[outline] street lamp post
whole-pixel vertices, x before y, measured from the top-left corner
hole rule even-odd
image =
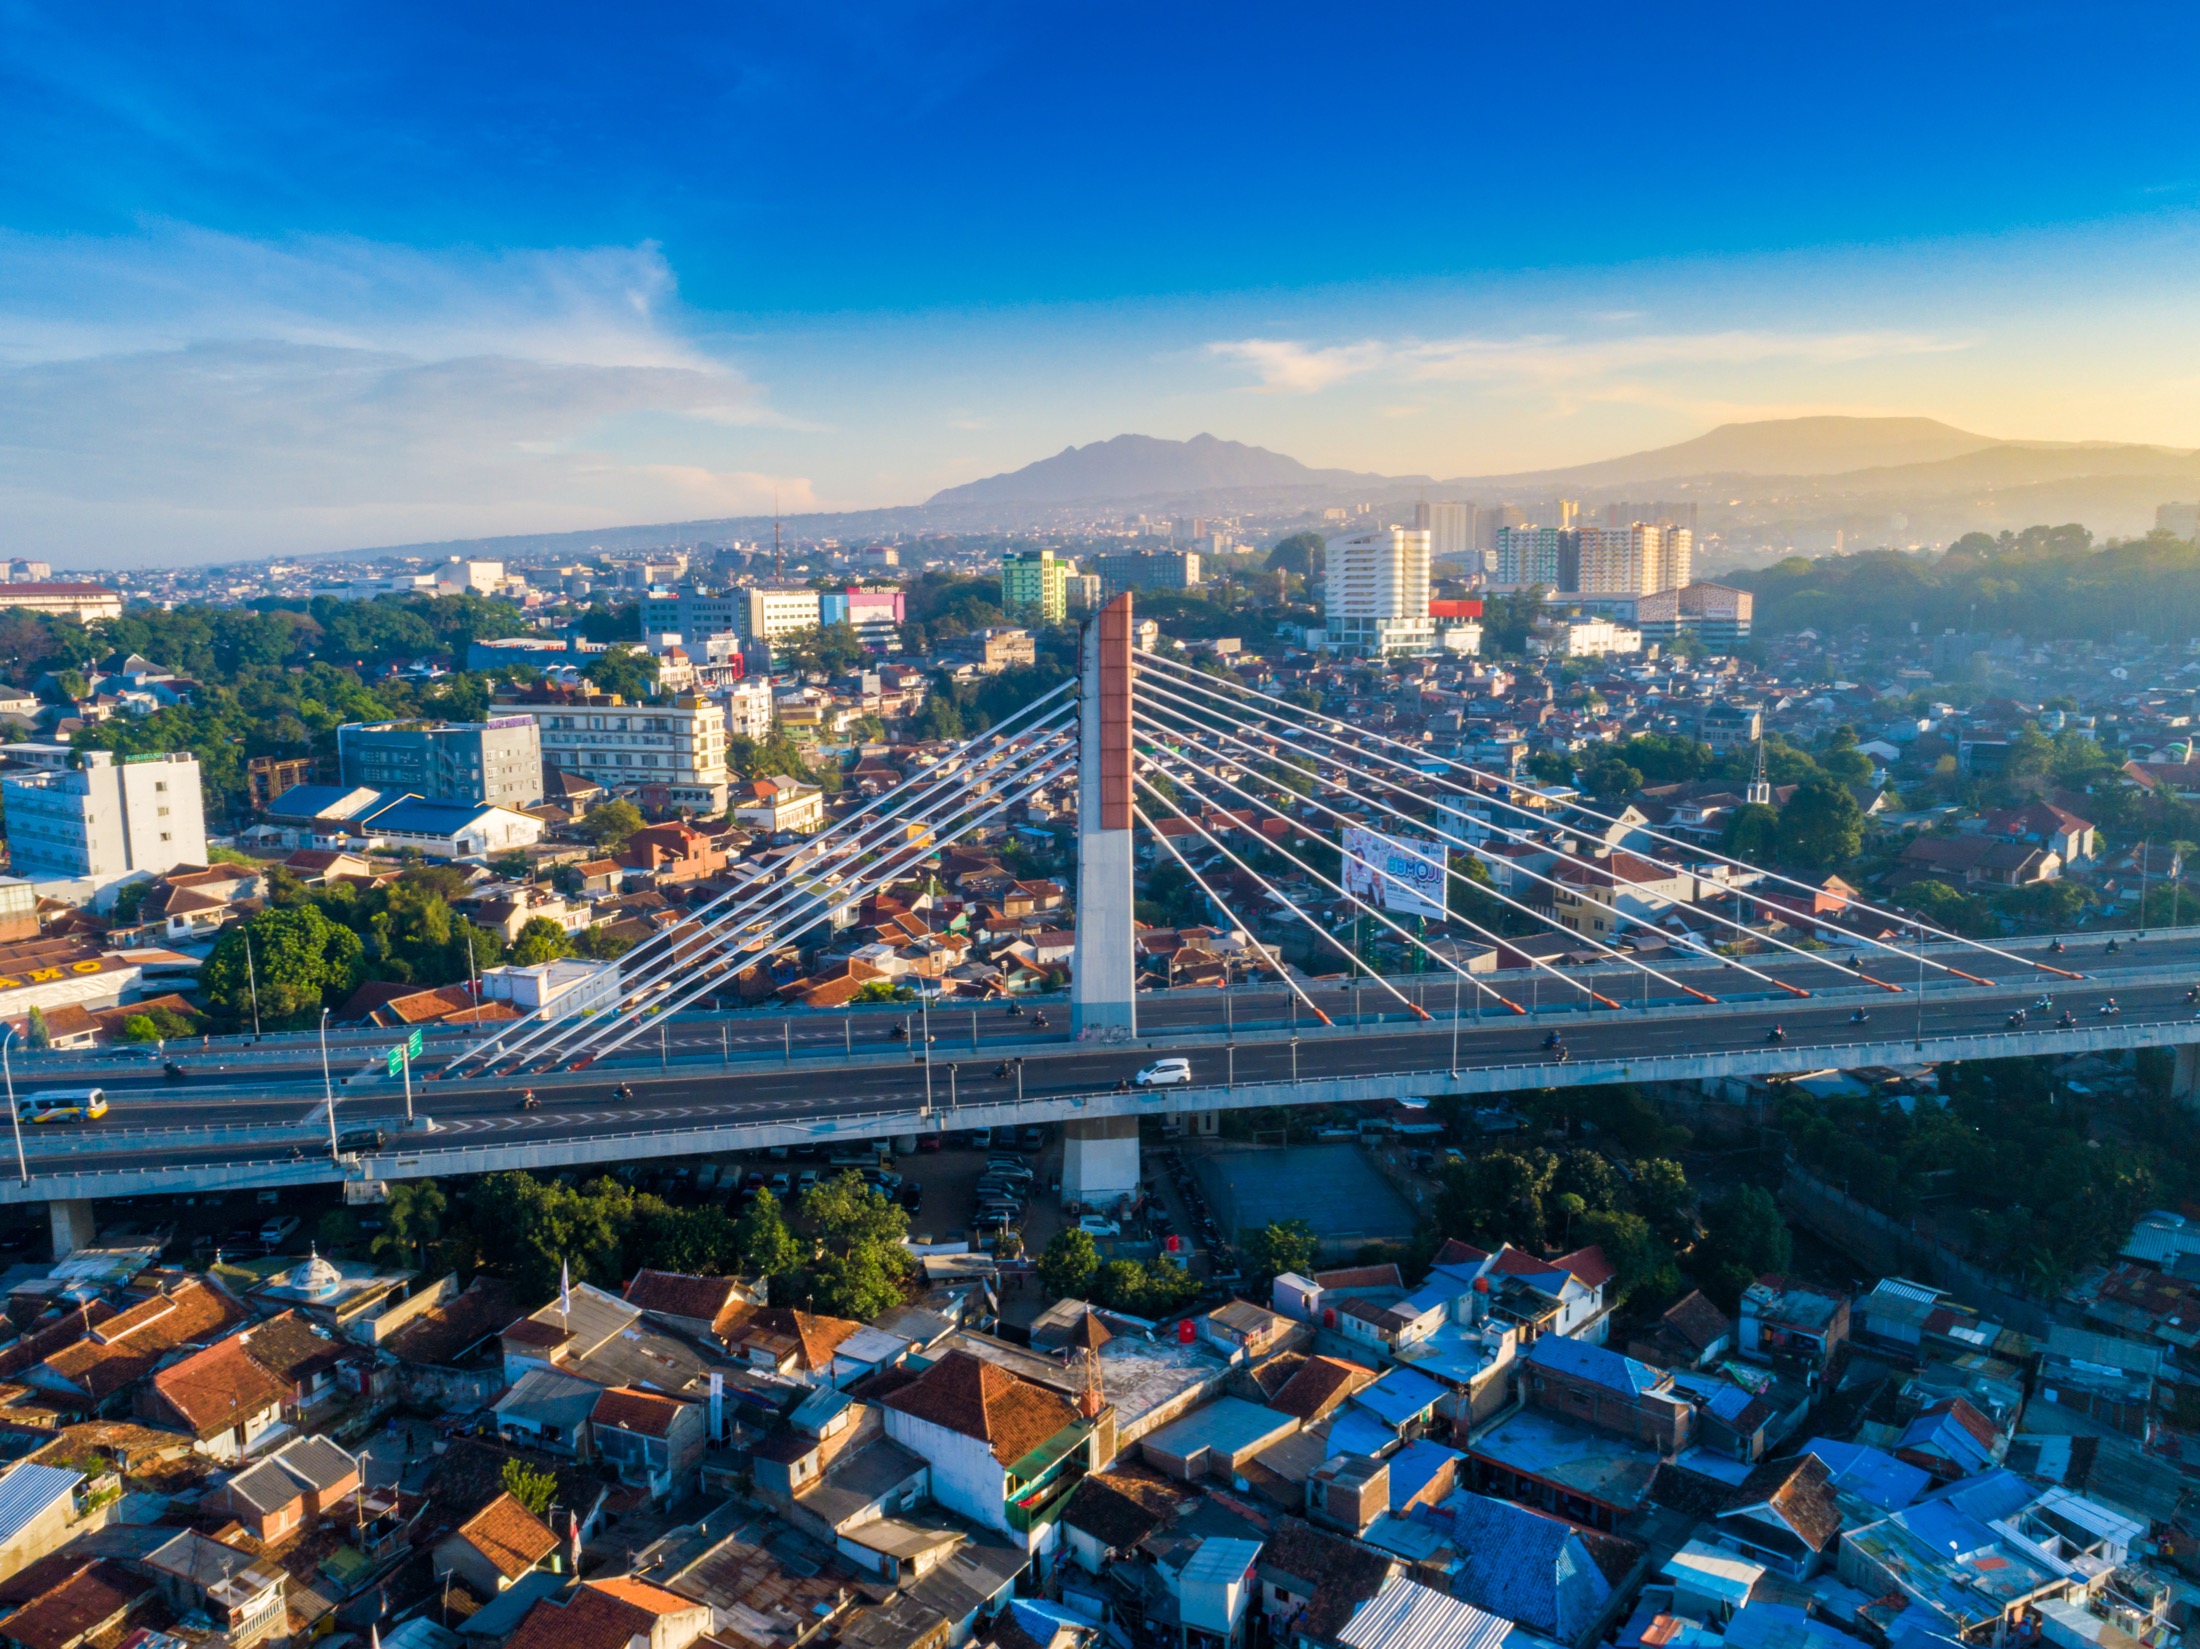
[[[332,1162],[339,1160],[338,1136],[335,1124],[333,1090],[329,1066],[326,1033],[330,1010],[325,1007],[321,1011],[319,1029],[320,1050],[324,1076],[324,1090],[328,1119],[328,1128]]]
[[[254,1028],[254,1041],[256,1045],[261,1039],[260,1020],[257,1005],[256,982],[256,971],[253,964],[248,928],[242,929],[243,934],[243,943],[248,969],[248,980]]]
[[[12,1070],[8,1057],[8,1049],[15,1035],[15,1028],[11,1024],[5,1027],[5,1034],[0,1036],[0,1076],[4,1076],[8,1108],[12,1126],[21,1182],[27,1186],[29,1179],[20,1125],[20,1115],[17,1108],[12,1083]]]

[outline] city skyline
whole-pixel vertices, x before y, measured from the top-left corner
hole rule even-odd
[[[1444,476],[1547,468],[1667,444],[1731,420],[1828,413],[1925,415],[1996,437],[2200,444],[2200,333],[2191,296],[2200,148],[2160,100],[1979,99],[1963,88],[2102,83],[2191,44],[2190,18],[2140,9],[2086,17],[1967,8],[1865,21],[1825,41],[1736,9],[1682,35],[1616,7],[1568,19],[1340,19],[1323,13],[1065,16],[915,8],[705,20],[646,10],[614,27],[577,13],[450,20],[408,10],[281,20],[236,10],[188,29],[153,13],[102,34],[58,10],[26,12],[0,54],[0,493],[12,552],[74,566],[182,562],[769,512],[888,507],[1126,430],[1179,439],[1207,430],[1325,467]],[[1624,123],[1520,119],[1525,104],[1620,81],[1669,85],[1670,102]],[[1353,111],[1387,87],[1405,99],[1395,120]]]

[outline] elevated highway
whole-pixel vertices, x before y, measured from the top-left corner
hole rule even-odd
[[[114,1108],[104,1124],[24,1127],[22,1174],[0,1177],[0,1201],[61,1201],[206,1189],[556,1168],[961,1128],[1442,1094],[1481,1095],[1616,1081],[1659,1081],[2200,1043],[2200,1008],[2187,999],[2200,977],[2200,929],[2119,937],[2115,955],[2094,935],[2052,959],[2088,977],[2046,981],[2023,962],[2045,946],[2021,946],[1985,985],[1929,974],[1898,992],[1833,979],[1804,1000],[1773,992],[1707,1004],[1669,991],[1617,1009],[1548,1005],[1520,978],[1507,988],[1535,1005],[1528,1015],[1473,1007],[1473,993],[1430,975],[1395,982],[1427,1019],[1376,989],[1315,988],[1311,999],[1337,1023],[1322,1026],[1280,988],[1146,992],[1137,1037],[1127,1042],[1073,1041],[1042,1002],[1013,1017],[1000,1006],[909,1014],[910,1041],[892,1036],[904,1013],[883,1007],[828,1013],[750,1013],[667,1024],[663,1050],[650,1045],[597,1069],[523,1077],[436,1077],[464,1039],[430,1039],[416,1072],[410,1128],[400,1085],[350,1056],[337,1063],[336,1135],[352,1147],[332,1151],[317,1044],[185,1052],[186,1080],[176,1085],[144,1065],[59,1058],[16,1067],[16,1091],[92,1079],[108,1087]],[[1137,1070],[1165,1052],[1190,1060],[1193,1084],[1165,1089],[1126,1088]],[[1671,974],[1707,990],[1723,968],[1706,962]],[[519,1108],[530,1087],[540,1108]]]

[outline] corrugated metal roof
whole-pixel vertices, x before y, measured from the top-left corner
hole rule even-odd
[[[1512,1628],[1512,1623],[1410,1580],[1396,1578],[1386,1581],[1374,1597],[1359,1604],[1337,1637],[1352,1649],[1498,1649]]]
[[[58,1499],[72,1494],[85,1477],[81,1472],[20,1461],[0,1474],[0,1548],[11,1542]]]

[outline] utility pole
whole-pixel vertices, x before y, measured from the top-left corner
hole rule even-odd
[[[248,927],[241,928],[248,969],[248,980],[254,1028],[254,1043],[259,1042],[261,1035],[256,992],[256,972],[253,965]]]

